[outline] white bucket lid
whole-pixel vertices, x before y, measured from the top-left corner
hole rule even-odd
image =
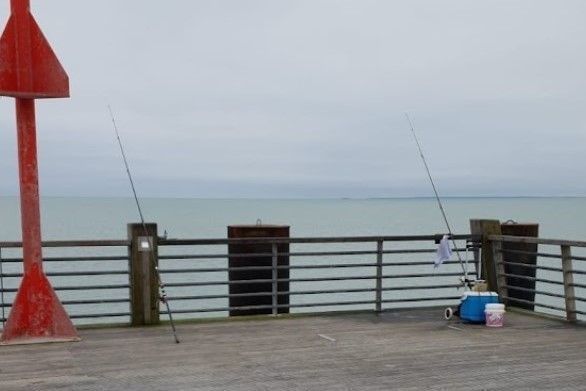
[[[492,303],[490,304],[486,304],[485,306],[485,310],[488,311],[505,311],[505,305],[503,304]]]

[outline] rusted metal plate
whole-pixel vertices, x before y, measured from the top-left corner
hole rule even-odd
[[[536,265],[537,256],[533,254],[526,254],[510,253],[507,251],[520,251],[533,253],[537,253],[538,245],[529,243],[513,243],[505,241],[502,244],[504,262],[511,262],[532,265]],[[531,292],[516,290],[510,287],[518,287],[528,289],[535,290],[535,281],[528,280],[523,278],[507,277],[507,285],[509,289],[508,295],[511,297],[531,302],[535,301],[535,293]],[[501,224],[501,229],[502,235],[510,236],[531,237],[538,237],[539,225],[532,223],[520,223],[508,222]],[[536,269],[534,268],[505,264],[505,273],[530,277],[535,278],[536,274]],[[519,302],[510,301],[510,305],[530,310],[534,310],[534,305],[527,304]]]
[[[229,267],[236,269],[229,272],[229,281],[254,280],[270,280],[272,276],[272,270],[236,270],[240,267],[248,267],[255,266],[270,267],[272,263],[272,246],[268,243],[258,243],[244,244],[232,244],[228,246],[230,255],[239,254],[251,254],[251,256],[229,257]],[[237,225],[228,227],[228,239],[249,238],[288,238],[290,233],[290,226],[264,225]],[[252,293],[272,293],[272,283],[265,283],[237,284],[229,284],[229,294]],[[263,305],[270,306],[273,298],[269,295],[260,295],[258,296],[236,297],[230,298],[230,307]],[[268,314],[272,312],[271,308],[264,309],[230,310],[230,316],[238,316],[264,314]],[[278,266],[289,266],[289,255],[278,255]],[[278,282],[277,287],[278,292],[289,292],[289,282]],[[278,253],[289,253],[289,243],[279,243],[277,247]],[[278,269],[278,279],[289,279],[289,269]],[[278,305],[289,305],[289,295],[278,295]],[[277,313],[289,313],[288,308],[279,308]],[[267,256],[261,256],[257,254],[267,254]]]

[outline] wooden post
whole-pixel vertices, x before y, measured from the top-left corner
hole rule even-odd
[[[563,277],[565,297],[566,317],[568,321],[573,322],[577,322],[576,308],[575,295],[573,283],[573,275],[571,251],[571,247],[567,245],[562,245],[561,248],[562,263]]]
[[[489,245],[491,248],[492,258],[495,266],[496,274],[496,289],[503,303],[507,304],[508,293],[507,280],[505,274],[505,267],[503,259],[502,247],[502,241],[489,241]]]
[[[488,289],[491,291],[497,291],[498,287],[496,273],[496,267],[493,256],[493,250],[491,244],[488,239],[488,236],[493,235],[501,235],[501,226],[499,220],[470,219],[471,235],[481,235],[482,239],[481,266],[481,278],[487,281]]]
[[[375,300],[376,302],[376,306],[375,310],[378,314],[382,312],[382,287],[383,265],[383,241],[378,239],[377,244],[377,256],[376,279],[376,296]]]
[[[159,324],[160,320],[159,313],[159,290],[156,269],[158,266],[158,242],[157,225],[153,223],[148,223],[144,226],[141,224],[128,224],[128,237],[131,242],[129,249],[130,291],[131,309],[131,322],[132,326],[154,325]]]

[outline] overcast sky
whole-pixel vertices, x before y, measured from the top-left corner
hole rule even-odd
[[[33,13],[70,76],[71,99],[38,101],[37,113],[42,195],[129,196],[129,188],[106,106],[112,105],[141,196],[204,197],[368,197],[427,196],[433,194],[403,113],[410,112],[442,195],[586,195],[586,1],[551,1],[295,0],[171,0],[167,1],[109,0],[31,0]],[[0,195],[18,194],[14,106],[12,99],[0,99]],[[3,0],[0,19],[7,20],[9,1]]]

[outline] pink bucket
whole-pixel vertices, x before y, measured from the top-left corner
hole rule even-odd
[[[485,318],[487,327],[503,327],[504,322],[505,308],[504,304],[486,304],[485,309]]]

